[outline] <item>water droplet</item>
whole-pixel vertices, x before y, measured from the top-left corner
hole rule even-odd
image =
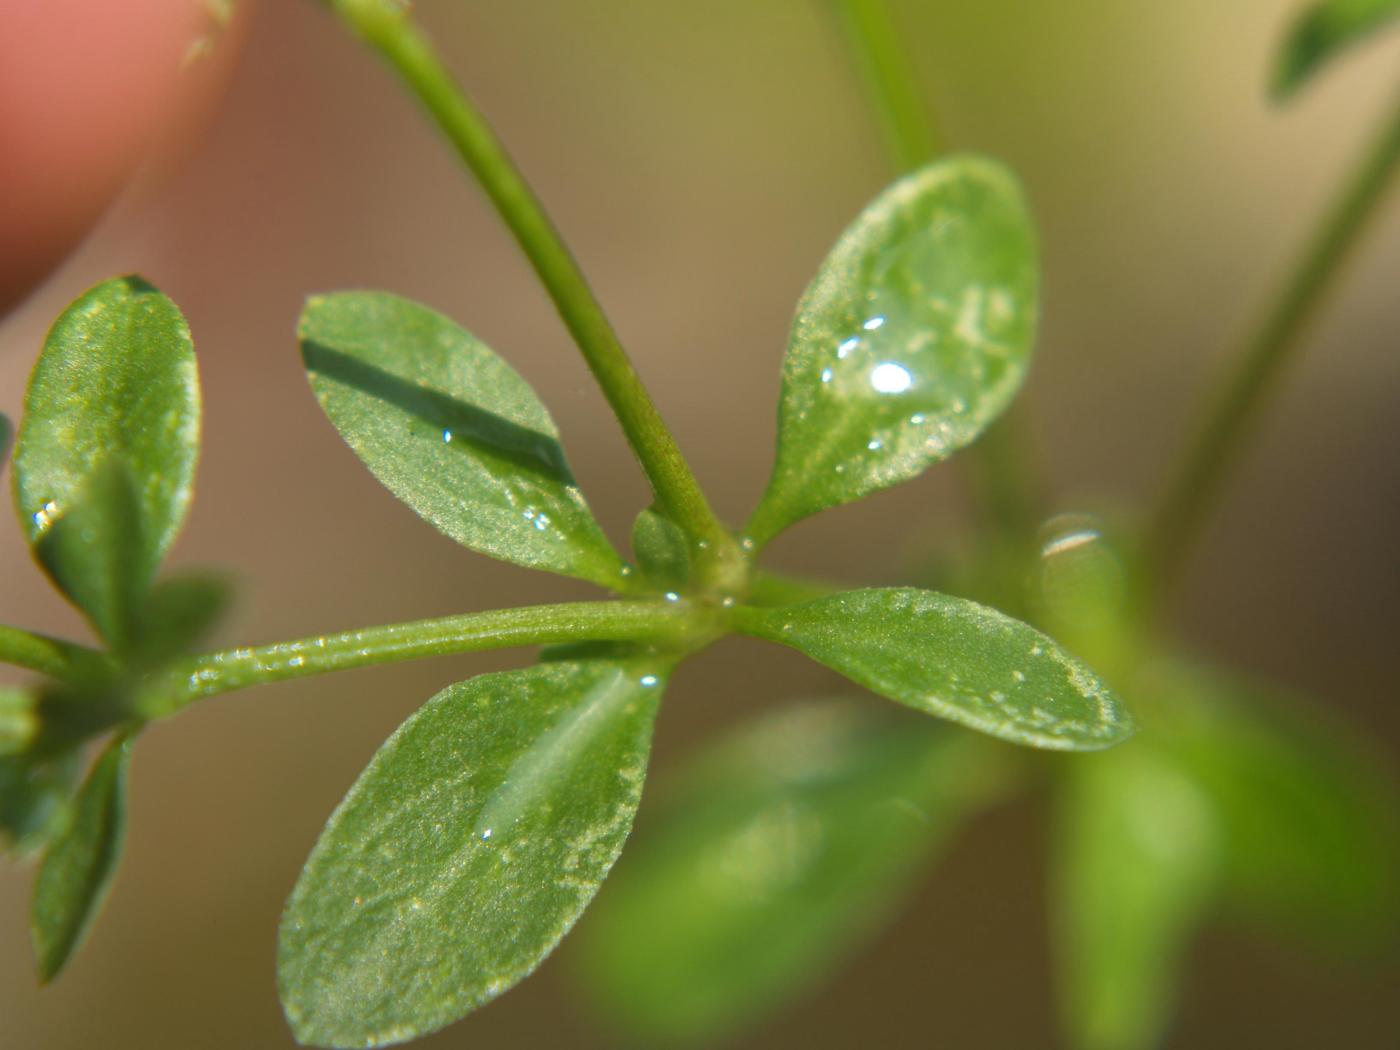
[[[486,841],[490,839],[492,835],[492,829],[488,828],[483,831],[480,836],[482,841]]]
[[[834,374],[832,368],[826,368],[821,373],[820,378],[822,383],[829,383],[832,379]]]
[[[922,413],[912,415],[908,421],[912,424],[919,425],[925,423],[926,418]]]
[[[35,525],[41,531],[47,529],[58,516],[58,506],[55,501],[49,500],[31,517]]]
[[[886,320],[885,316],[875,316],[866,321],[862,327],[868,331],[873,331],[878,329],[884,325]]]
[[[657,676],[648,674],[641,677],[639,681],[642,686],[648,688],[656,686],[659,680]]]
[[[666,592],[663,597],[667,602],[680,602],[680,597],[677,592]]]
[[[867,445],[867,449],[873,451],[879,450],[883,447],[882,442],[878,439],[872,439]]]
[[[536,516],[534,523],[535,528],[539,531],[543,531],[550,525],[550,520],[545,514],[541,513]]]
[[[735,606],[736,602],[735,598],[732,596],[726,596],[721,601],[721,606],[724,608],[731,608]]]
[[[442,432],[442,439],[445,444],[450,443],[453,439],[453,435],[450,429],[444,429]]]
[[[1019,683],[1026,681],[1026,675],[1021,670],[1012,670],[1012,679]]]
[[[885,362],[875,366],[870,375],[871,386],[878,392],[892,394],[905,392],[913,385],[913,375],[903,366],[893,362]]]
[[[630,577],[633,573],[633,568],[629,565],[623,565],[620,571],[620,575],[624,577]]]
[[[853,350],[860,345],[860,337],[852,337],[847,339],[838,345],[837,352],[838,359],[845,359],[849,354]]]
[[[532,509],[528,509],[523,512],[524,518],[528,520],[533,520],[536,514],[536,512]]]
[[[741,538],[740,543],[741,548],[747,551],[751,551],[755,549],[755,541],[750,537],[746,536]]]

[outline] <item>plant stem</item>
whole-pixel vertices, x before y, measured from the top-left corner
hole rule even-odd
[[[374,47],[410,88],[467,165],[537,273],[605,395],[667,516],[710,551],[738,549],[728,531],[720,524],[576,262],[538,200],[480,112],[444,68],[424,34],[413,23],[404,8],[391,0],[333,0],[333,6],[362,38]]]
[[[601,601],[538,606],[464,614],[438,619],[371,627],[342,633],[196,656],[163,673],[144,690],[140,713],[147,719],[165,718],[199,699],[238,689],[343,670],[449,654],[528,646],[581,642],[629,642],[662,646],[696,646],[710,638],[695,609],[684,603],[629,601]]]
[[[5,625],[0,625],[0,662],[22,667],[64,681],[90,680],[106,676],[112,669],[104,654],[83,646]]]
[[[885,0],[831,0],[835,17],[870,105],[877,117],[891,163],[899,173],[913,170],[933,158],[939,150],[939,138],[931,110],[924,102],[913,68],[903,48]]]
[[[870,106],[879,122],[891,168],[903,175],[932,160],[939,151],[941,138],[932,109],[925,101],[911,62],[885,0],[829,0],[838,26]],[[1028,536],[1035,526],[1037,502],[1019,419],[1013,412],[994,425],[966,452],[965,463],[976,499],[988,524],[1007,536]]]
[[[1257,424],[1261,410],[1299,346],[1307,325],[1345,262],[1355,248],[1368,219],[1376,214],[1400,158],[1400,98],[1325,212],[1298,259],[1239,352],[1184,456],[1155,514],[1149,520],[1143,551],[1143,609],[1156,604],[1166,583],[1178,574],[1187,551],[1197,538],[1227,472],[1239,456],[1245,440]]]

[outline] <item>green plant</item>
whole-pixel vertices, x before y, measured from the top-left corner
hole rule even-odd
[[[315,397],[372,473],[424,518],[470,549],[586,580],[615,592],[613,600],[487,612],[205,655],[186,655],[223,604],[223,587],[206,577],[155,580],[191,495],[199,412],[193,348],[178,311],[135,277],[100,284],[65,311],[47,340],[31,383],[14,458],[14,491],[36,558],[106,643],[101,651],[0,627],[0,658],[47,675],[44,685],[0,695],[0,824],[20,852],[43,851],[33,916],[41,976],[53,977],[80,940],[107,887],[120,850],[122,797],[132,743],[144,725],[230,689],[437,653],[548,645],[539,664],[446,688],[410,718],[382,749],[332,817],[288,904],[278,954],[283,1003],[299,1039],[344,1046],[401,1041],[442,1026],[507,989],[547,955],[588,903],[620,851],[637,807],[658,700],[675,664],[734,631],[794,647],[883,696],[1015,743],[1089,751],[1127,738],[1132,724],[1113,694],[1068,649],[1138,691],[1148,603],[1094,535],[1046,561],[1035,604],[1013,594],[1003,606],[1037,619],[1047,632],[967,600],[910,588],[835,593],[758,570],[766,541],[804,517],[911,478],[975,439],[1008,404],[1026,370],[1036,312],[1037,266],[1030,222],[1015,180],[993,161],[960,155],[932,161],[884,191],[841,238],[799,305],[786,360],[774,476],[751,520],[736,536],[718,522],[569,253],[476,110],[446,75],[403,11],[388,0],[339,0],[334,7],[401,75],[472,170],[531,260],[621,423],[656,502],[636,518],[630,566],[611,548],[576,487],[548,412],[504,361],[442,316],[386,293],[338,293],[309,300],[299,329]],[[836,856],[841,890],[810,905],[719,922],[697,909],[694,930],[711,940],[665,948],[680,966],[705,957],[763,961],[751,948],[766,940],[779,958],[750,969],[708,970],[732,985],[695,1009],[689,1029],[675,988],[635,995],[651,976],[633,964],[655,928],[646,915],[610,942],[634,1001],[644,999],[671,1035],[736,1015],[773,999],[772,974],[810,963],[934,846],[898,814],[867,823],[860,817],[893,792],[945,807],[951,818],[996,795],[1017,764],[978,739],[887,728],[862,714],[798,715],[767,729],[761,756],[784,749],[789,763],[769,764],[743,779],[741,759],[714,761],[735,800],[703,791],[708,820],[726,835],[743,809],[770,811],[774,777],[814,794],[821,818],[851,837]],[[1088,801],[1157,802],[1180,776],[1138,758],[1068,776]],[[878,8],[853,3],[858,39],[875,44],[867,67],[888,88],[892,37],[870,34]],[[979,593],[1021,570],[998,546],[961,582]],[[674,901],[674,885],[704,876],[683,840],[668,875],[642,892]],[[802,831],[771,822],[750,839],[759,857]],[[897,142],[908,142],[912,91],[886,109]],[[1169,889],[1186,902],[1205,881],[1192,857]],[[977,445],[990,486],[1013,499],[1015,480]],[[1352,206],[1354,233],[1394,159],[1393,141],[1366,197]],[[1087,828],[1084,853],[1119,833],[1111,811]],[[74,788],[84,746],[107,739],[82,787]],[[1028,523],[1006,512],[993,531],[1023,542]],[[1199,838],[1186,815],[1166,840],[1189,849]]]

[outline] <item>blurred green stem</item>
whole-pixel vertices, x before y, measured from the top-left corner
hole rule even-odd
[[[911,62],[885,0],[827,0],[870,107],[879,122],[889,161],[896,173],[905,174],[932,160],[942,147],[932,108],[926,103]],[[971,487],[987,526],[1018,540],[1031,535],[1036,525],[1038,500],[1020,413],[1013,410],[981,436],[965,456]]]
[[[1147,613],[1162,600],[1163,592],[1179,574],[1187,552],[1197,538],[1227,474],[1258,421],[1260,412],[1298,348],[1309,321],[1357,244],[1368,220],[1377,213],[1400,157],[1400,97],[1383,120],[1379,130],[1325,212],[1298,259],[1230,366],[1154,515],[1149,519],[1143,547],[1141,608]]]
[[[694,539],[702,556],[697,567],[709,582],[724,582],[743,570],[743,557],[736,542],[718,520],[571,253],[488,123],[442,65],[426,36],[413,24],[405,6],[393,0],[332,0],[332,5],[359,36],[372,46],[405,82],[467,165],[536,271],[611,406],[665,513]]]
[[[26,668],[63,681],[93,680],[106,676],[112,668],[103,654],[83,646],[0,624],[0,662]]]
[[[538,606],[464,614],[431,620],[371,627],[353,631],[193,657],[164,672],[144,689],[140,713],[146,719],[166,718],[199,699],[234,690],[344,670],[443,655],[529,646],[592,642],[627,642],[664,647],[699,647],[711,638],[710,618],[691,604],[635,601],[601,601]]]
[[[925,164],[940,151],[939,137],[931,109],[925,104],[911,63],[903,48],[885,0],[829,0],[867,99],[878,120],[890,161],[898,172],[907,172]]]

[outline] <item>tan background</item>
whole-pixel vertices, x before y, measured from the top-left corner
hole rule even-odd
[[[221,640],[263,641],[371,623],[582,595],[585,588],[464,553],[393,501],[344,448],[307,393],[291,332],[308,292],[363,285],[409,294],[453,315],[504,354],[534,383],[557,417],[577,471],[606,528],[620,541],[645,492],[624,445],[546,303],[491,214],[383,72],[310,0],[264,2],[225,106],[176,174],[131,193],[71,262],[0,328],[0,409],[17,415],[25,375],[50,320],[72,296],[111,273],[140,270],[182,305],[197,337],[207,406],[199,495],[175,562],[226,567],[240,582],[240,603]],[[1389,94],[1397,41],[1367,50],[1282,115],[1264,106],[1260,84],[1291,0],[904,2],[896,8],[953,138],[1006,159],[1024,176],[1042,227],[1046,265],[1046,316],[1029,394],[1036,444],[1063,507],[1128,505],[1154,492],[1210,367],[1248,316]],[[568,235],[722,515],[737,521],[758,497],[770,460],[779,361],[794,300],[835,234],[886,178],[875,138],[828,32],[808,0],[688,4],[582,0],[502,4],[423,0],[424,16]],[[0,868],[0,1047],[272,1048],[289,1045],[275,996],[273,957],[278,910],[322,821],[386,732],[443,683],[512,660],[501,655],[378,670],[229,696],[148,733],[139,748],[128,853],[109,910],[68,975],[42,994],[32,981],[24,916],[29,870]],[[1183,589],[1181,632],[1206,652],[1314,692],[1395,748],[1400,735],[1395,683],[1400,520],[1399,200],[1392,200],[1250,453]],[[1042,897],[1040,806],[1025,802],[973,828],[898,923],[827,987],[778,1018],[745,1046],[1053,1047]],[[1353,967],[1230,931],[1211,933],[1195,954],[1175,1047],[1394,1048],[1397,970]],[[925,480],[809,522],[775,545],[773,559],[791,569],[893,582],[910,552],[954,539],[965,526],[956,482],[942,469]],[[657,745],[658,776],[699,736],[763,704],[832,687],[827,674],[795,657],[734,642],[687,667],[669,695]],[[611,1046],[570,999],[562,957],[519,990],[425,1046]],[[0,526],[0,619],[54,632],[81,630],[31,565],[15,526]]]

